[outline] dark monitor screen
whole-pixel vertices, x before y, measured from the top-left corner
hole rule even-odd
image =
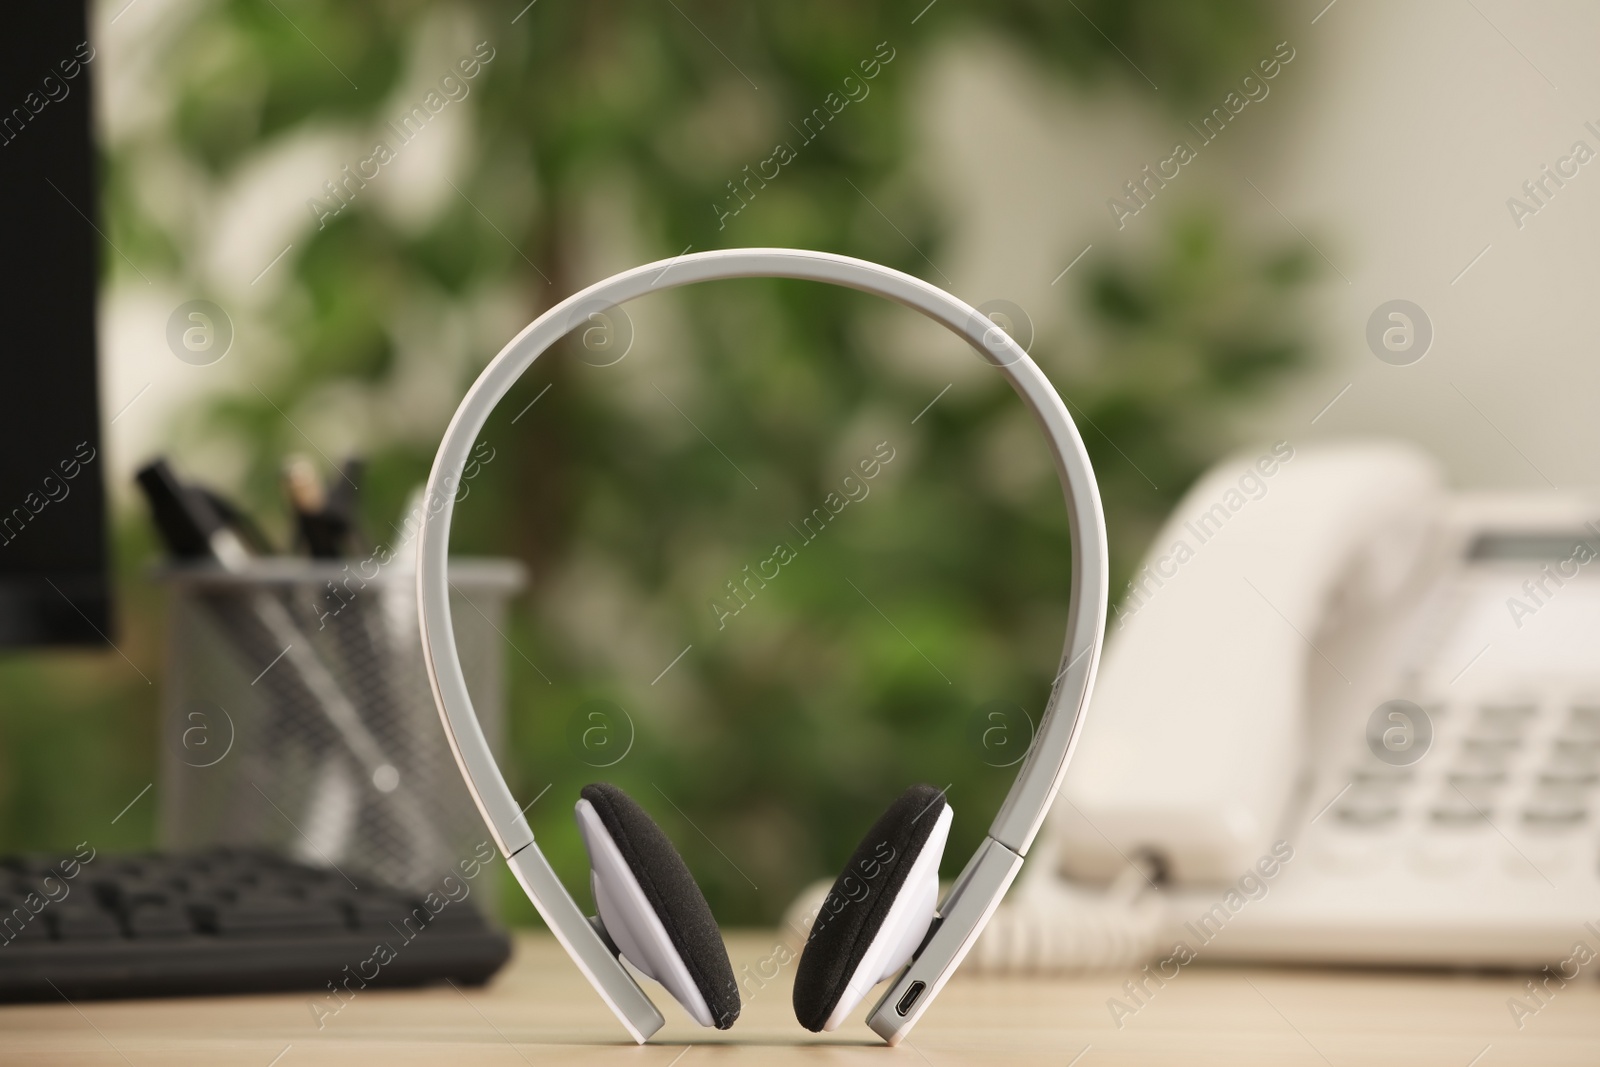
[[[0,646],[103,643],[110,631],[105,508],[96,365],[96,281],[100,240],[90,118],[93,61],[82,0],[20,0],[8,6],[5,31],[0,34],[0,326]]]

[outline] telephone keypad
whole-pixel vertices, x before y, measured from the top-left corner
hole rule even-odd
[[[1348,787],[1333,806],[1334,824],[1354,834],[1408,830],[1452,836],[1492,827],[1536,841],[1588,829],[1595,800],[1600,791],[1600,702],[1515,700],[1467,702],[1453,709],[1444,701],[1427,701],[1435,732],[1433,749],[1413,765],[1391,766],[1366,753],[1348,772]]]

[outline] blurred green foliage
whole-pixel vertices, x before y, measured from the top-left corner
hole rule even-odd
[[[772,921],[804,883],[833,873],[882,806],[915,780],[946,786],[957,813],[951,863],[977,843],[1013,772],[986,763],[984,707],[1006,700],[1037,716],[1056,668],[1071,566],[1065,515],[1041,439],[998,376],[974,377],[970,356],[894,335],[894,311],[853,293],[788,282],[748,282],[687,290],[640,303],[634,354],[611,368],[563,353],[519,382],[484,434],[497,454],[457,513],[455,550],[522,558],[534,585],[509,627],[510,774],[519,797],[552,787],[529,816],[556,868],[576,887],[585,867],[569,808],[583,782],[603,776],[627,788],[666,826],[724,922]],[[948,225],[913,152],[921,73],[940,47],[982,34],[1087,94],[1158,71],[1160,104],[1180,114],[1271,50],[1267,4],[1100,0],[781,5],[378,0],[221,0],[192,8],[164,41],[173,105],[164,121],[117,145],[106,162],[106,213],[113,240],[205,296],[204,233],[149,206],[150,159],[177,155],[198,179],[222,184],[269,148],[310,129],[344,130],[352,162],[365,156],[422,53],[458,55],[487,40],[494,53],[470,86],[470,127],[445,205],[418,221],[399,219],[364,189],[323,228],[308,227],[279,269],[293,274],[252,320],[271,337],[240,349],[260,390],[233,391],[173,429],[175,443],[234,442],[246,460],[237,494],[261,511],[278,511],[277,469],[286,452],[304,450],[303,414],[354,396],[385,397],[405,375],[406,324],[442,308],[470,319],[507,297],[525,320],[614,267],[718,246],[795,245],[848,253],[931,278]],[[1079,419],[1106,501],[1119,585],[1167,508],[1232,441],[1227,418],[1308,357],[1299,292],[1311,265],[1296,248],[1263,247],[1234,233],[1220,209],[1194,205],[1174,215],[1160,240],[1097,255],[1056,291],[1073,303],[1085,336],[1040,335],[1032,349]],[[7,662],[0,679],[30,711],[0,717],[0,846],[60,845],[155,776],[154,690],[104,656],[86,668]],[[430,462],[442,424],[388,426],[368,442],[372,470],[362,496],[369,529],[380,541]],[[732,219],[728,183],[769,154],[885,41],[892,52],[865,101],[844,110]],[[125,651],[159,684],[159,606],[140,576],[151,546],[139,514],[120,533]],[[602,772],[585,765],[571,739],[576,708],[598,698],[627,708],[638,733],[627,759]],[[812,545],[789,533],[883,439],[896,453],[866,501],[852,505]],[[783,539],[799,557],[722,627],[710,602]],[[471,340],[440,384],[450,406],[506,336]],[[926,354],[933,371],[911,376],[881,355],[898,344]],[[153,832],[149,803],[119,823],[124,843]],[[507,894],[511,918],[533,921],[521,896]],[[656,683],[651,680],[685,645],[693,649]],[[943,380],[960,384],[928,408]]]

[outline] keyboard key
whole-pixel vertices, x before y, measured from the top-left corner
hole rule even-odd
[[[1472,774],[1495,773],[1503,773],[1508,770],[1515,754],[1515,747],[1469,745],[1464,742],[1452,765],[1452,769],[1459,772]]]
[[[1431,809],[1429,813],[1430,819],[1435,825],[1462,828],[1486,826],[1492,813],[1491,808],[1477,808],[1464,804],[1440,804]]]
[[[1523,812],[1524,823],[1545,827],[1577,825],[1586,821],[1588,810],[1588,790],[1582,786],[1559,784],[1547,784],[1536,787]]]
[[[1563,731],[1570,735],[1600,737],[1600,705],[1579,705],[1571,708]]]
[[[112,913],[93,906],[64,903],[47,909],[47,915],[55,931],[56,939],[64,941],[88,941],[120,938],[124,935],[121,925]]]
[[[1481,778],[1475,781],[1459,782],[1452,776],[1445,788],[1441,790],[1440,805],[1448,807],[1462,806],[1486,809],[1494,804],[1499,784],[1489,777]]]
[[[1452,771],[1445,776],[1449,786],[1456,787],[1471,795],[1475,792],[1485,793],[1506,784],[1509,779],[1507,774],[1501,771],[1489,772],[1470,772]]]
[[[232,903],[220,903],[213,906],[213,922],[216,933],[223,937],[241,937],[265,934],[296,933],[311,935],[345,929],[344,915],[326,902],[310,902],[289,899],[255,898]]]
[[[1600,774],[1600,751],[1586,744],[1575,743],[1568,739],[1558,739],[1552,742],[1545,769],[1551,773],[1576,775],[1593,773]]]
[[[1528,727],[1535,718],[1535,707],[1529,704],[1492,704],[1479,707],[1474,724],[1475,732],[1489,736],[1507,738],[1519,737]]]
[[[136,938],[188,937],[196,931],[188,913],[180,907],[165,903],[144,903],[130,909],[126,915],[126,924],[131,935]]]
[[[47,925],[18,899],[0,900],[0,944],[11,942],[22,944],[38,941],[48,941],[50,936]]]
[[[1491,755],[1508,758],[1521,747],[1521,740],[1515,737],[1477,735],[1463,738],[1462,747],[1464,753]]]
[[[1581,806],[1531,806],[1522,811],[1522,821],[1531,828],[1554,829],[1578,828],[1587,822],[1588,816],[1587,809]]]
[[[1410,783],[1414,777],[1414,769],[1409,766],[1388,765],[1374,760],[1351,770],[1350,775],[1351,780],[1356,786],[1377,785],[1387,785],[1400,786]]]
[[[1540,786],[1534,790],[1534,798],[1541,802],[1576,804],[1580,805],[1586,802],[1588,790],[1581,785],[1561,784],[1549,784]]]
[[[1351,826],[1369,828],[1381,827],[1396,822],[1400,814],[1399,806],[1394,804],[1380,805],[1361,805],[1343,804],[1335,810],[1335,817],[1341,822]]]
[[[1538,781],[1541,785],[1555,785],[1592,787],[1600,783],[1600,772],[1594,771],[1570,771],[1548,770],[1540,774]]]
[[[443,929],[468,924],[474,924],[479,921],[471,906],[462,901],[446,902],[440,912],[433,917],[430,925]]]
[[[397,897],[378,897],[359,900],[350,905],[358,928],[365,930],[391,930],[396,928],[414,930],[426,925],[430,915],[427,908],[420,903]]]

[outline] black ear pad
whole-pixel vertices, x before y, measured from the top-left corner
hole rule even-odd
[[[813,1032],[821,1032],[888,915],[914,863],[935,828],[946,802],[941,791],[926,784],[911,787],[895,800],[860,841],[817,916],[797,966],[792,1002],[799,1022]]]
[[[729,1029],[739,1016],[741,1004],[736,981],[720,930],[700,889],[668,837],[639,805],[617,787],[607,784],[592,784],[582,788],[581,797],[590,802],[662,924],[706,1004],[718,1029]]]

